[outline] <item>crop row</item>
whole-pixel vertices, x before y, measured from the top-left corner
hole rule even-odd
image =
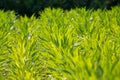
[[[48,8],[41,12],[39,18],[36,18],[33,16],[29,18],[27,16],[21,17],[23,16],[16,16],[14,12],[10,11],[6,12],[2,11],[0,11],[0,79],[3,80],[119,80],[120,76],[120,69],[119,71],[120,63],[120,15],[120,11],[119,7],[114,7],[112,10],[108,11],[100,11],[102,10],[92,11],[93,10],[86,11],[85,8],[80,9],[76,8],[75,10],[65,11],[61,9],[52,9]]]

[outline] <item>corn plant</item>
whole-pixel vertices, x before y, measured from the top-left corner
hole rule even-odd
[[[8,56],[9,54],[9,50],[8,49],[10,40],[11,32],[10,30],[12,25],[13,25],[15,19],[15,15],[14,12],[10,11],[9,11],[5,13],[4,13],[3,9],[1,12],[0,10],[0,78],[1,80],[5,80],[8,74],[8,68],[7,70],[9,62]]]
[[[36,18],[32,16],[30,19],[25,16],[26,17],[21,17],[15,22],[13,27],[15,28],[14,34],[12,35],[12,39],[10,47],[11,49],[9,50],[11,50],[9,58],[10,59],[9,74],[9,78],[7,79],[18,80],[22,80],[20,79],[27,80],[37,80],[42,79],[45,72],[44,62],[43,63],[42,58],[40,54],[38,42],[37,38],[38,34],[37,31],[38,33],[39,28],[37,19],[34,19]]]

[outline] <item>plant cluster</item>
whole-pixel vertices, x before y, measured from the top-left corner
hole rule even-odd
[[[10,11],[6,12],[2,11],[0,11],[0,79],[3,80],[119,80],[120,78],[120,69],[119,71],[120,63],[120,15],[120,11],[119,6],[114,8],[110,11],[100,11],[102,10],[92,11],[93,10],[86,11],[85,8],[80,9],[76,8],[75,10],[65,11],[61,9],[52,9],[48,8],[41,12],[41,16],[36,19],[33,14],[33,16],[29,18],[25,16],[23,17],[19,16],[15,16],[15,13]]]

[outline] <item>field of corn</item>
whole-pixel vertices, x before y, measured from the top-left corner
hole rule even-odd
[[[2,9],[0,12],[0,80],[119,80],[120,78],[120,11],[119,7],[115,7],[111,10],[101,11],[102,10],[92,11],[93,10],[86,11],[85,8],[79,9],[77,8],[73,10],[68,11],[64,11],[61,9],[52,9],[48,8],[41,12],[40,13],[40,17],[36,18],[33,16],[29,18],[25,16],[24,17],[16,15],[13,11],[9,11],[5,12]]]

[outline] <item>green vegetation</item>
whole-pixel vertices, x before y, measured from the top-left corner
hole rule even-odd
[[[25,16],[23,17],[19,16],[15,16],[15,13],[10,11],[6,12],[2,11],[0,11],[0,80],[119,80],[120,78],[120,69],[119,71],[120,65],[120,29],[120,7],[115,7],[110,11],[100,11],[102,10],[92,11],[93,10],[86,11],[85,8],[80,9],[76,8],[75,10],[65,11],[61,9],[52,9],[48,8],[44,10],[44,11],[39,14],[41,14],[40,18],[37,18],[37,19],[33,16],[29,18]]]

